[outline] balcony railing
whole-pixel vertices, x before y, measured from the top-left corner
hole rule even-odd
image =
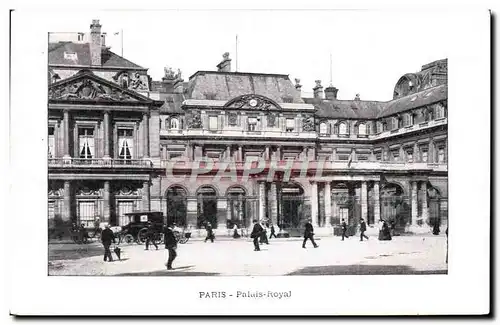
[[[83,167],[98,168],[102,167],[107,168],[119,168],[136,167],[149,168],[153,167],[152,161],[145,159],[116,159],[94,158],[90,159],[72,158],[48,158],[48,167]]]
[[[448,168],[447,163],[406,162],[400,161],[355,161],[349,162],[345,160],[324,161],[310,160],[299,160],[255,161],[235,161],[234,165],[237,170],[254,169],[260,169],[265,170],[271,168],[277,171],[296,170],[315,170],[319,169],[324,170],[354,170],[389,171],[411,171],[415,170],[428,171],[447,171]],[[160,168],[168,168],[171,170],[183,171],[195,169],[206,169],[211,168],[212,172],[221,169],[226,170],[232,166],[227,165],[232,161],[226,160],[213,161],[201,160],[190,161],[187,159],[181,159],[174,161],[161,160]]]

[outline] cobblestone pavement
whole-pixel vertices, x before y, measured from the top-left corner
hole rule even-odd
[[[156,250],[145,251],[144,247],[137,244],[122,246],[122,260],[109,263],[103,262],[102,247],[98,243],[87,245],[49,245],[49,275],[136,275],[140,276],[151,275],[171,276],[216,275],[282,275],[391,274],[447,274],[447,266],[445,262],[446,250],[446,236],[403,236],[394,237],[392,241],[378,241],[374,236],[367,241],[360,242],[358,237],[351,237],[342,242],[339,237],[323,238],[317,241],[320,247],[314,249],[309,241],[305,249],[301,248],[301,241],[297,239],[280,239],[270,240],[270,245],[261,245],[261,252],[254,252],[252,243],[249,239],[221,240],[214,243],[193,240],[178,246],[178,256],[174,263],[174,270],[167,271],[165,265],[167,251],[161,246]]]

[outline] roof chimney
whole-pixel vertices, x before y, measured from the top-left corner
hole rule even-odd
[[[328,100],[333,100],[337,99],[337,97],[338,89],[330,85],[329,87],[325,88],[324,93],[325,91],[325,98]]]
[[[357,94],[356,95],[354,100],[359,101],[360,101],[360,94],[359,93]]]
[[[323,87],[321,85],[321,80],[317,80],[315,81],[316,85],[313,89],[314,93],[314,98],[318,98],[322,99],[324,98]]]
[[[91,61],[91,65],[98,66],[102,65],[101,64],[101,50],[102,52],[101,43],[101,26],[98,19],[94,19],[91,24],[90,27],[91,34],[90,47]]]
[[[229,57],[229,52],[225,52],[223,55],[223,59],[217,66],[219,72],[231,72],[231,60]]]
[[[295,86],[296,90],[300,93],[298,94],[301,94],[301,89],[302,85],[300,83],[300,79],[296,78],[295,79]]]

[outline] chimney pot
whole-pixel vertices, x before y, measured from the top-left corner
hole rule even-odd
[[[91,37],[89,47],[90,47],[91,61],[92,66],[100,66],[101,64],[102,47],[101,32],[101,26],[98,19],[93,19],[90,28]]]
[[[229,57],[229,52],[225,52],[223,55],[223,59],[217,66],[219,72],[231,72],[231,60]]]
[[[316,85],[313,89],[314,94],[314,98],[318,98],[322,99],[324,98],[323,87],[321,85],[321,80],[315,80]]]
[[[325,88],[324,93],[325,91],[325,98],[328,100],[333,100],[337,99],[337,95],[338,91],[339,90],[331,85],[329,87]]]

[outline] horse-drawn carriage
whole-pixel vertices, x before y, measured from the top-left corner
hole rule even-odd
[[[145,243],[149,231],[148,227],[151,227],[153,234],[152,239],[155,244],[160,244],[164,242],[164,228],[168,222],[162,212],[154,211],[140,211],[138,212],[126,213],[125,216],[129,217],[130,221],[127,225],[121,227],[121,232],[116,235],[119,243],[123,242],[128,243],[136,242],[140,244]],[[175,228],[174,233],[179,243],[184,244],[190,239],[190,233],[184,231],[183,229]]]

